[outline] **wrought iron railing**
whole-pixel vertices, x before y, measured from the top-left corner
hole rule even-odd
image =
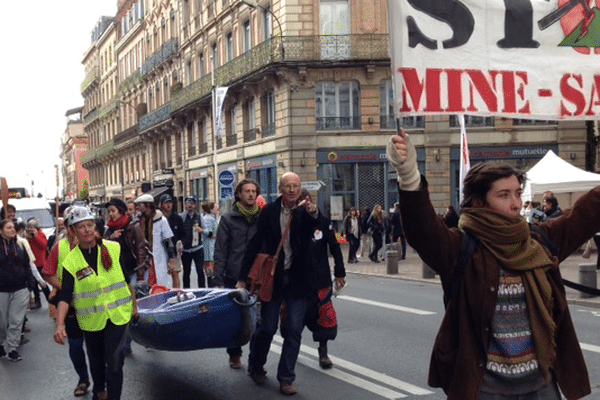
[[[120,94],[132,90],[140,81],[141,79],[140,70],[139,68],[121,82],[119,84],[118,89]]]
[[[141,73],[141,77],[145,76],[151,72],[157,67],[178,53],[178,38],[172,38],[161,46],[161,48],[156,51],[142,64]]]
[[[244,142],[248,142],[253,141],[257,139],[257,135],[259,131],[259,129],[257,128],[253,128],[244,131]]]
[[[401,124],[404,129],[424,128],[425,124],[424,116],[409,116],[407,117],[401,117]],[[386,115],[380,115],[380,129],[396,129],[396,120],[394,116]]]
[[[121,145],[126,143],[129,141],[138,137],[138,125],[135,125],[117,134],[114,138],[114,142],[115,146]]]
[[[119,102],[118,97],[114,97],[107,102],[107,103],[102,106],[100,113],[100,117],[104,117],[105,116],[111,112],[117,109],[118,103]]]
[[[276,132],[275,125],[274,123],[271,124],[263,125],[261,131],[262,129],[262,134],[261,136],[262,138],[274,136]]]
[[[215,70],[215,85],[220,86],[227,86],[249,74],[273,64],[284,62],[311,62],[343,60],[384,60],[389,59],[388,34],[368,34],[366,35],[333,35],[311,36],[277,36],[269,39]],[[177,110],[195,101],[209,96],[212,88],[212,74],[209,73],[184,88],[172,97],[173,110]]]
[[[361,128],[360,117],[317,117],[316,120],[316,130],[358,130]]]
[[[86,126],[98,119],[100,114],[99,109],[100,108],[96,107],[90,111],[83,117],[84,125],[85,126]]]
[[[203,154],[207,152],[208,150],[208,143],[202,143],[200,146],[200,154]]]
[[[237,144],[237,135],[235,134],[231,135],[227,135],[226,138],[226,142],[227,146],[233,146]]]
[[[91,84],[100,78],[99,68],[97,67],[93,67],[88,73],[84,79],[85,80],[81,83],[80,88],[81,93],[84,93]]]
[[[171,103],[167,103],[162,106],[151,112],[140,117],[138,123],[140,132],[141,132],[154,126],[171,118]]]
[[[223,142],[222,137],[218,137],[217,140],[217,149],[221,149],[223,147],[222,144]]]

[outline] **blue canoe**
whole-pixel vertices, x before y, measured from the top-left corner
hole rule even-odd
[[[139,319],[130,325],[130,334],[136,342],[148,348],[171,351],[184,351],[211,348],[222,348],[245,345],[249,340],[254,331],[256,322],[256,299],[244,289],[177,289],[141,298],[137,302],[139,315]]]

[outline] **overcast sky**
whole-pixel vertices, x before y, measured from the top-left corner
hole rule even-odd
[[[84,68],[81,62],[84,54],[91,44],[91,31],[102,15],[114,17],[117,10],[117,0],[33,0],[28,2],[10,1],[3,4],[5,18],[0,27],[0,34],[3,38],[2,61],[3,78],[0,113],[2,122],[2,154],[0,158],[0,176],[6,177],[9,186],[24,186],[31,191],[33,179],[35,195],[39,192],[51,197],[56,195],[55,164],[59,164],[60,141],[67,124],[66,111],[84,105],[80,92],[80,85],[84,78]]]

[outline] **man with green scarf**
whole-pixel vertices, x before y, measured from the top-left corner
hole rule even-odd
[[[256,201],[257,197],[260,193],[260,186],[254,181],[246,179],[238,183],[235,190],[235,202],[231,210],[221,216],[219,227],[219,233],[216,240],[214,257],[215,267],[215,276],[212,283],[217,287],[235,288],[238,275],[247,244],[256,231],[255,223],[260,211],[259,207]],[[242,347],[227,348],[230,368],[241,369]]]
[[[418,253],[422,260],[440,275],[444,292],[452,294],[433,349],[428,382],[432,387],[442,387],[450,400],[507,400],[526,399],[561,400],[558,386],[567,399],[578,399],[590,393],[590,384],[585,364],[569,311],[558,265],[600,229],[600,187],[591,190],[560,217],[538,225],[558,249],[554,257],[538,233],[532,232],[520,212],[522,206],[521,193],[526,178],[524,173],[506,164],[486,163],[474,165],[465,177],[461,210],[458,228],[448,228],[430,203],[427,181],[417,170],[416,151],[403,129],[400,135],[392,137],[387,148],[388,159],[397,170],[402,220],[407,241]],[[464,232],[468,233],[477,241],[477,248],[466,264],[457,290],[452,291],[455,270],[457,266]]]

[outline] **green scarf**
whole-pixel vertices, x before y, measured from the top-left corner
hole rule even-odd
[[[252,207],[248,208],[244,207],[241,203],[237,202],[235,205],[242,216],[246,219],[248,223],[252,223],[258,214],[260,210],[260,208],[256,202]]]
[[[539,365],[543,376],[548,380],[550,368],[556,357],[556,344],[555,339],[556,325],[552,317],[553,300],[551,287],[546,275],[546,271],[555,265],[540,243],[531,238],[529,226],[523,217],[510,218],[491,209],[490,208],[464,208],[459,221],[459,228],[475,237],[483,248],[493,255],[504,268],[521,273],[525,290],[527,307]]]

